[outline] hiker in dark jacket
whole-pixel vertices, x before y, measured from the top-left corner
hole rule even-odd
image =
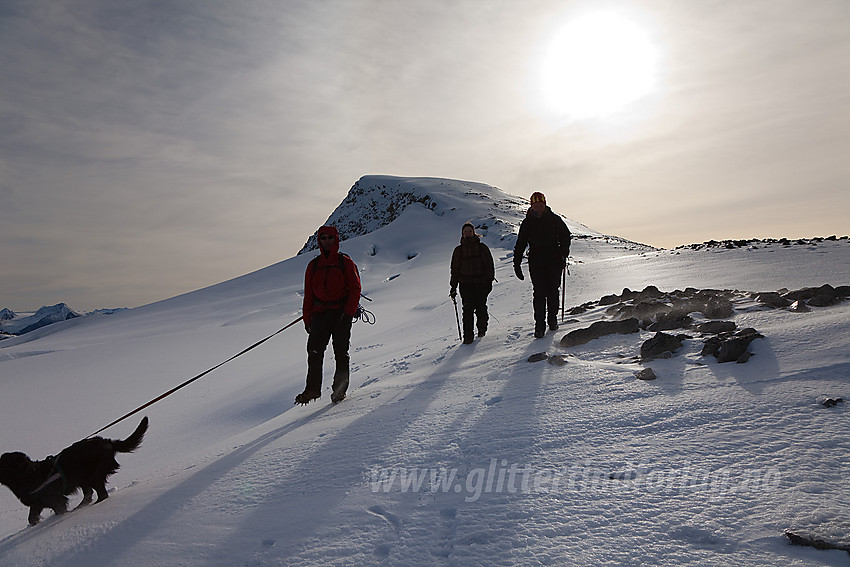
[[[331,400],[335,403],[345,398],[349,380],[349,348],[352,323],[359,305],[361,285],[357,267],[348,256],[339,252],[339,234],[334,226],[324,226],[318,229],[319,254],[306,267],[303,306],[303,320],[309,336],[307,343],[308,365],[305,390],[295,398],[295,403],[304,404],[321,397],[324,352],[332,338],[336,368],[333,380]]]
[[[485,336],[488,325],[487,298],[492,289],[492,283],[495,278],[494,262],[490,250],[480,239],[471,223],[465,223],[462,228],[462,236],[459,245],[454,249],[451,262],[450,295],[454,300],[459,285],[462,302],[463,318],[463,344],[473,343],[475,320],[477,316],[477,328],[479,337]]]
[[[545,195],[536,191],[531,197],[531,205],[525,218],[521,223],[514,251],[514,268],[516,275],[520,280],[524,280],[521,266],[524,250],[529,247],[528,262],[533,288],[533,307],[535,323],[535,338],[545,337],[547,322],[550,330],[557,330],[558,294],[562,272],[565,268],[571,241],[571,234],[565,222],[546,205]]]

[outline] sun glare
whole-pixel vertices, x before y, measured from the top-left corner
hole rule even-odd
[[[598,12],[581,17],[567,24],[551,43],[542,66],[543,93],[549,108],[575,119],[582,119],[607,116],[622,110],[630,103],[651,92],[655,86],[657,59],[657,51],[643,30],[631,22],[611,12]]]

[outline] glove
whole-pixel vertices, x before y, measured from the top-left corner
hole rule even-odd
[[[452,287],[450,291],[449,296],[453,299],[455,299],[457,294],[457,291],[455,287]]]
[[[305,320],[304,322],[305,326],[305,329],[308,334],[310,333],[310,327],[309,323]]]
[[[521,280],[524,280],[524,276],[520,264],[514,264],[514,270],[517,278]]]

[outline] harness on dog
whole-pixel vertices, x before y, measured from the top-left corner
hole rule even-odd
[[[59,465],[58,456],[50,456],[45,460],[52,460],[53,466],[48,477],[42,484],[28,494],[34,494],[40,491],[57,480],[61,479],[64,483],[66,478],[64,473]]]

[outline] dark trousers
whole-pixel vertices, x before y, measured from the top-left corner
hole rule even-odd
[[[352,322],[352,318],[345,314],[342,309],[338,308],[314,313],[311,318],[307,348],[307,357],[308,367],[306,381],[306,390],[320,392],[323,378],[323,362],[325,350],[332,338],[333,349],[336,366],[333,385],[334,391],[343,385],[346,389],[349,376],[349,350]]]
[[[462,302],[462,312],[463,332],[464,338],[470,338],[474,337],[475,320],[477,316],[477,325],[478,333],[483,335],[487,330],[489,318],[487,307],[487,298],[492,288],[492,284],[488,283],[484,284],[460,283],[459,290]]]
[[[559,308],[558,294],[563,267],[560,262],[536,262],[528,264],[533,288],[533,307],[536,331],[545,328],[548,321],[550,325],[557,323],[557,316]]]

